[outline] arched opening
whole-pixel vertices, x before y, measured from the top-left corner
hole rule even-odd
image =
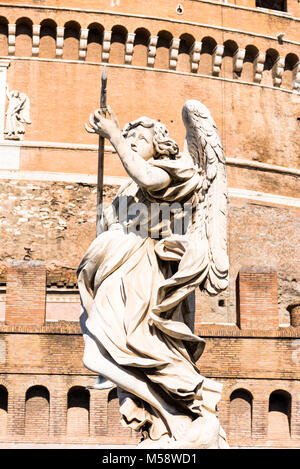
[[[252,394],[248,391],[244,389],[237,389],[231,394],[230,399],[230,419],[229,432],[231,444],[235,444],[238,445],[241,441],[245,442],[251,438],[252,424],[252,409],[253,399]]]
[[[119,400],[116,387],[109,392],[108,399],[107,408],[107,412],[109,417],[108,420],[108,435],[112,436],[112,442],[116,443],[118,440],[118,438],[127,438],[131,437],[132,433],[131,429],[122,426],[121,421],[121,416],[119,408]]]
[[[221,69],[220,76],[224,78],[231,78],[229,79],[237,78],[234,74],[234,67],[233,69],[234,64],[233,57],[235,53],[236,53],[238,49],[238,45],[233,41],[229,40],[224,43],[224,49]]]
[[[266,57],[264,65],[264,69],[261,84],[271,86],[273,86],[273,68],[279,56],[279,52],[273,49],[268,49],[266,53]]]
[[[253,45],[247,45],[245,49],[245,54],[242,71],[241,74],[241,80],[249,82],[253,82],[254,78],[254,62],[259,52],[257,48]]]
[[[101,62],[102,47],[103,39],[103,34],[104,30],[103,26],[97,23],[92,23],[88,28],[89,30],[87,44],[87,51],[86,60],[88,61],[97,62]]]
[[[40,36],[39,57],[44,58],[55,58],[56,54],[56,33],[57,25],[54,21],[50,19],[46,19],[41,22]]]
[[[171,41],[173,37],[172,34],[166,31],[160,31],[158,34],[157,49],[155,61],[155,68],[160,69],[169,69],[170,53],[170,49]]]
[[[6,18],[2,17],[0,17],[0,55],[6,56],[7,54],[8,56],[8,22]]]
[[[63,55],[63,59],[68,60],[77,60],[79,57],[79,49],[80,29],[80,25],[74,21],[70,21],[65,24],[64,37]]]
[[[83,387],[79,386],[75,386],[70,389],[68,393],[67,414],[67,435],[75,437],[89,436],[89,422],[90,400],[90,394],[88,390]]]
[[[286,12],[287,10],[287,1],[285,0],[256,0],[256,7],[258,7],[275,10]]]
[[[16,33],[15,52],[15,56],[20,57],[32,57],[32,24],[33,24],[31,20],[27,18],[19,18],[16,23]]]
[[[188,34],[184,34],[180,36],[180,41],[178,59],[177,66],[177,70],[187,72],[191,72],[191,58],[190,53],[193,45],[195,41],[194,37]]]
[[[268,430],[268,439],[283,444],[286,440],[290,438],[291,410],[291,396],[288,392],[281,390],[277,390],[272,392],[269,398]]]
[[[212,74],[212,59],[213,53],[217,45],[216,41],[213,38],[209,37],[205,37],[202,41],[202,46],[200,59],[199,70],[199,74],[210,75]]]
[[[139,66],[147,66],[148,45],[150,36],[150,32],[144,28],[139,28],[135,31],[134,48],[132,61],[132,65]]]
[[[110,50],[109,61],[110,63],[119,64],[124,64],[125,54],[125,45],[127,37],[128,32],[127,31],[123,26],[114,26],[112,29],[111,42],[111,46]]]
[[[5,436],[7,432],[7,428],[8,408],[8,392],[6,388],[2,385],[0,385],[0,436]]]
[[[294,75],[293,71],[296,65],[299,63],[299,59],[297,55],[293,53],[290,53],[286,56],[285,61],[285,65],[281,87],[287,89],[291,90],[293,89],[293,85]]]
[[[49,409],[50,397],[49,392],[47,388],[43,386],[33,386],[27,390],[26,394],[25,415],[25,433],[26,435],[43,437],[47,436],[49,432]]]

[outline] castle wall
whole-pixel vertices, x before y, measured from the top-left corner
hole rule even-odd
[[[194,332],[206,340],[206,348],[198,363],[200,372],[223,383],[224,387],[219,409],[221,421],[231,446],[299,447],[300,429],[299,376],[299,303],[299,198],[300,52],[299,31],[300,3],[296,0],[287,0],[285,11],[257,6],[256,0],[235,0],[230,3],[211,0],[158,1],[102,0],[78,0],[51,0],[51,7],[43,2],[14,0],[0,3],[0,234],[2,242],[0,250],[0,447],[15,443],[50,444],[136,444],[139,437],[121,425],[116,390],[91,390],[95,376],[82,365],[84,344],[79,325],[80,306],[75,270],[95,234],[96,176],[98,137],[88,134],[83,127],[91,112],[99,106],[100,76],[105,63],[108,71],[108,102],[117,113],[121,126],[143,114],[164,122],[182,149],[185,133],[180,113],[184,102],[191,98],[200,100],[211,110],[222,139],[226,156],[229,193],[228,243],[230,266],[229,290],[213,298],[196,291]],[[28,95],[31,124],[25,124],[25,135],[19,140],[6,139],[5,85]],[[126,174],[113,148],[106,142],[104,172],[104,199],[111,202]]]

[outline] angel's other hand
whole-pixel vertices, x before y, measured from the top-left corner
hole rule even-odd
[[[103,109],[98,109],[94,111],[95,112],[90,114],[89,123],[90,127],[85,125],[86,130],[92,133],[96,133],[107,139],[111,140],[115,135],[120,133],[120,129],[118,121],[112,109],[108,105],[107,110],[110,117],[109,119],[105,117],[105,113]]]

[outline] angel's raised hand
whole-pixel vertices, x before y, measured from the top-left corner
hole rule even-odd
[[[108,111],[110,115],[111,119],[108,119],[105,117],[105,113],[103,109],[98,109],[91,113],[89,118],[89,122],[90,128],[86,123],[85,126],[86,130],[91,133],[97,133],[105,138],[111,139],[116,132],[120,132],[119,125],[117,120],[115,116],[111,110],[108,106]]]

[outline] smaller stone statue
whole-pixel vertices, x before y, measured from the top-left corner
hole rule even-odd
[[[8,106],[6,114],[7,117],[6,122],[6,128],[4,132],[6,135],[6,139],[15,140],[21,140],[25,132],[25,128],[24,123],[31,124],[30,115],[30,101],[27,95],[16,90],[8,91],[8,87],[6,87],[6,93],[8,100]]]

